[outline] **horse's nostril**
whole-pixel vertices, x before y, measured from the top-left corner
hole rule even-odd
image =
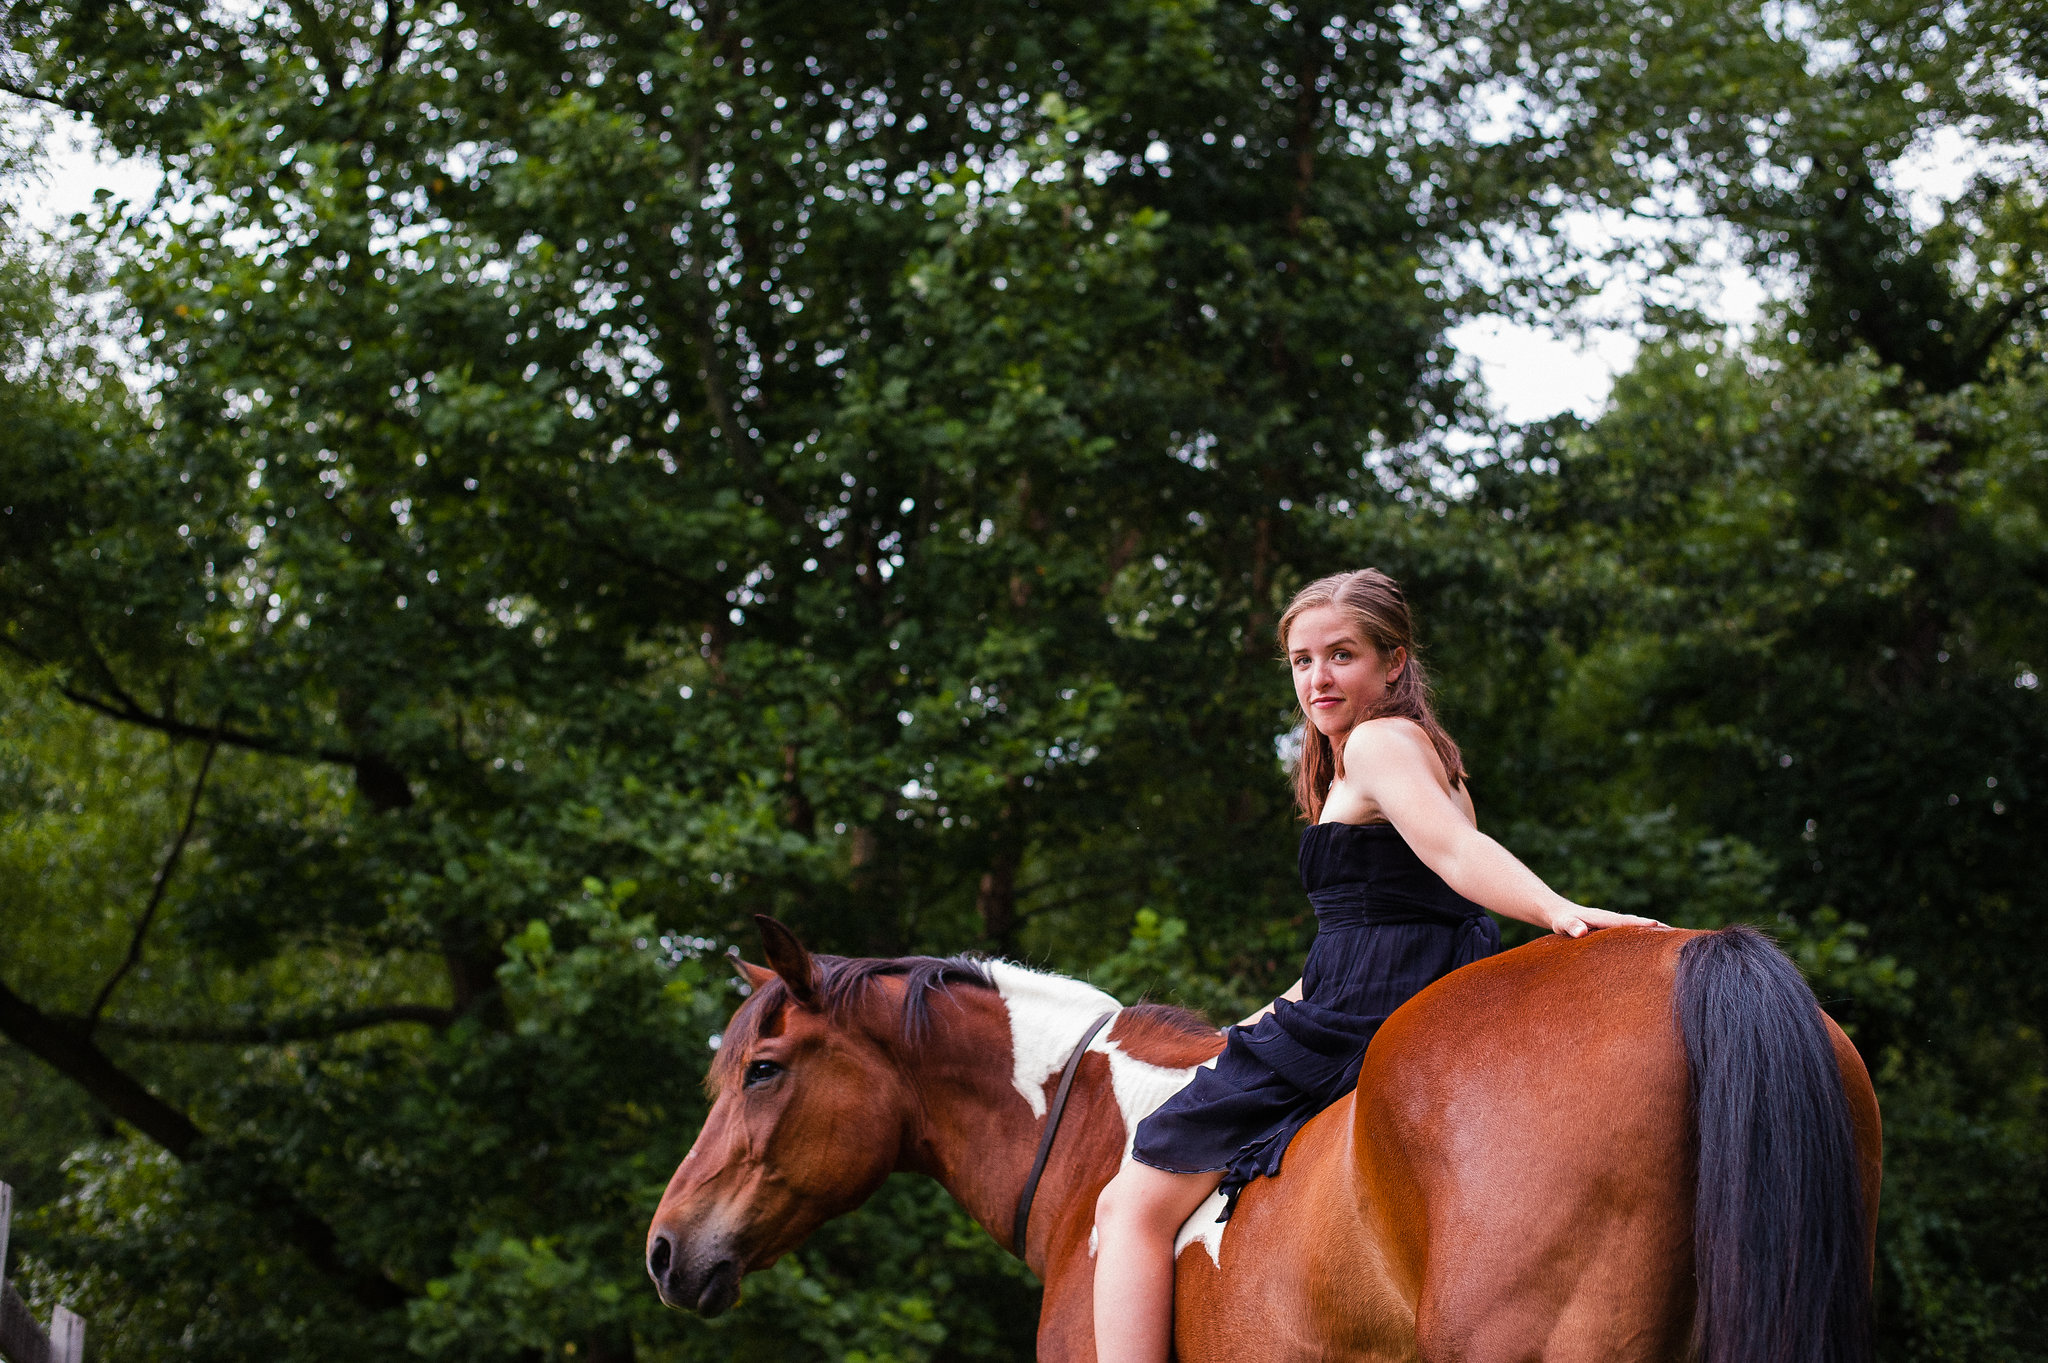
[[[670,1266],[672,1255],[672,1249],[669,1241],[665,1235],[656,1235],[647,1257],[648,1268],[652,1277],[658,1282],[664,1278]]]

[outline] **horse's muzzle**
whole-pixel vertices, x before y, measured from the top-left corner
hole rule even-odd
[[[666,1232],[658,1232],[651,1238],[647,1258],[648,1271],[664,1304],[675,1308],[693,1310],[706,1318],[716,1317],[731,1307],[738,1298],[742,1271],[729,1247],[716,1243],[695,1248],[677,1245]]]

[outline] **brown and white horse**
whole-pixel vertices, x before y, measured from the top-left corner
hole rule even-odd
[[[1851,1363],[1868,1356],[1867,1299],[1881,1166],[1878,1105],[1861,1059],[1782,955],[1758,933],[1610,929],[1576,941],[1552,937],[1454,971],[1399,1010],[1372,1042],[1357,1092],[1315,1118],[1293,1141],[1278,1177],[1254,1182],[1224,1224],[1215,1198],[1190,1217],[1176,1244],[1176,1353],[1183,1363],[1363,1359]],[[1082,1035],[1116,1001],[1087,984],[996,961],[814,957],[779,923],[761,920],[772,970],[743,966],[755,990],[732,1020],[709,1078],[715,1106],[663,1196],[648,1235],[648,1267],[664,1302],[714,1316],[737,1299],[741,1277],[790,1251],[823,1221],[858,1206],[892,1170],[929,1173],[1003,1243],[1060,1073]],[[1085,1051],[1020,1253],[1044,1281],[1039,1358],[1092,1363],[1093,1206],[1128,1153],[1136,1123],[1221,1049],[1220,1034],[1179,1009],[1123,1007]]]

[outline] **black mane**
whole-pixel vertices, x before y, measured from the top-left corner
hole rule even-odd
[[[930,1030],[930,998],[935,994],[948,995],[956,983],[994,990],[995,984],[984,960],[966,954],[952,957],[847,958],[815,953],[811,957],[817,972],[819,1005],[837,1022],[864,1001],[869,990],[880,979],[901,979],[905,984],[900,1025],[904,1039],[915,1042],[922,1039]],[[707,1087],[715,1092],[758,1036],[763,1022],[778,1015],[790,998],[788,987],[779,976],[761,984],[732,1018],[707,1077]]]
[[[814,953],[811,958],[817,973],[818,1005],[837,1023],[864,1002],[871,987],[879,980],[901,980],[905,983],[899,1025],[903,1039],[914,1044],[926,1038],[931,1028],[930,1006],[933,995],[949,995],[955,984],[993,990],[997,987],[985,958],[966,954],[949,957],[848,958]],[[789,988],[779,976],[762,983],[732,1017],[706,1079],[706,1090],[715,1096],[759,1036],[763,1024],[777,1016],[790,1000]],[[1201,1015],[1177,1006],[1141,1001],[1120,1010],[1126,1018],[1191,1042],[1213,1042],[1218,1030]]]

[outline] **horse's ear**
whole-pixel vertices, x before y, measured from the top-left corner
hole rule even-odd
[[[791,995],[801,1006],[815,1007],[818,984],[816,964],[809,951],[788,928],[770,916],[758,914],[753,917],[761,936],[770,967],[783,980]]]
[[[776,977],[776,972],[766,967],[758,966],[735,957],[733,961],[735,971],[748,986],[752,990],[758,991],[760,987]]]

